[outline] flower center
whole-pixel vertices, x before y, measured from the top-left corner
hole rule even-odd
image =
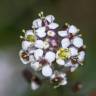
[[[27,40],[33,43],[36,41],[36,37],[33,35],[28,35],[27,38]]]
[[[57,51],[59,58],[66,60],[64,59],[66,59],[70,57],[70,52],[68,48],[64,49],[65,48],[61,48]]]
[[[24,51],[21,55],[22,58],[28,61],[29,59],[29,57],[27,53],[25,52]]]
[[[47,35],[48,33],[48,36],[54,36],[56,34],[52,31],[48,31]]]
[[[58,86],[58,85],[63,79],[64,78],[57,76],[59,77],[56,77],[53,79],[52,80],[53,85],[56,86],[54,85]]]

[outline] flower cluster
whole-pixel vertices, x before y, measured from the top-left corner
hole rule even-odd
[[[85,54],[85,46],[83,43],[82,35],[80,33],[79,35],[79,30],[76,26],[65,23],[65,24],[61,29],[57,28],[59,27],[59,24],[55,22],[55,17],[52,15],[44,16],[42,11],[40,14],[39,12],[39,18],[33,21],[32,24],[32,29],[28,30],[23,30],[24,34],[24,36],[20,36],[22,40],[22,48],[19,53],[20,58],[23,64],[29,64],[34,72],[35,72],[41,76],[39,77],[46,78],[50,81],[50,82],[55,88],[60,86],[62,85],[66,85],[67,83],[67,77],[66,77],[68,72],[73,72],[77,69],[79,65],[83,65]],[[37,85],[32,82],[31,85],[33,90],[38,88]],[[37,88],[34,88],[35,87]]]

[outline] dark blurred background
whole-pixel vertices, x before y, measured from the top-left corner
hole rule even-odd
[[[43,96],[41,95],[50,96],[96,96],[96,0],[0,0],[0,96]],[[86,58],[85,63],[83,67],[79,67],[74,73],[70,74],[68,81],[69,81],[68,85],[67,86],[54,89],[47,85],[47,84],[42,86],[41,88],[36,91],[32,91],[29,84],[26,82],[22,75],[22,71],[25,67],[20,61],[18,55],[18,53],[21,48],[21,43],[19,37],[20,34],[22,34],[21,30],[25,28],[26,29],[31,28],[32,20],[36,19],[37,15],[40,11],[44,11],[45,15],[52,14],[56,17],[56,21],[62,25],[66,22],[76,25],[81,30],[81,34],[83,35],[84,40],[87,47],[86,52]],[[78,82],[83,86],[82,88],[78,88]]]

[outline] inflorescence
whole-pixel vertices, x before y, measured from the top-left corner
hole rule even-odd
[[[76,26],[65,23],[63,27],[61,29],[57,28],[59,27],[59,24],[55,22],[55,17],[52,15],[45,16],[44,17],[43,12],[42,12],[38,14],[39,16],[39,18],[33,21],[32,24],[32,29],[28,30],[23,30],[24,36],[20,36],[20,37],[22,40],[22,48],[19,53],[20,58],[23,64],[27,65],[29,64],[34,72],[37,73],[34,75],[38,74],[38,78],[43,78],[49,80],[50,83],[56,88],[60,86],[66,85],[68,80],[67,79],[67,73],[70,72],[74,72],[81,64],[82,66],[84,61],[85,55],[85,46],[83,43],[82,35],[78,32],[80,31]],[[36,81],[32,79],[31,84],[32,89],[35,90],[40,86]]]

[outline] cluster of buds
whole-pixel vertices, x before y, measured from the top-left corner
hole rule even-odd
[[[66,85],[68,80],[67,79],[67,73],[70,72],[74,72],[81,64],[82,66],[84,61],[85,55],[85,46],[83,43],[82,35],[78,33],[80,31],[76,26],[65,23],[63,27],[61,29],[57,28],[59,27],[59,24],[55,22],[55,17],[52,15],[44,16],[42,12],[38,14],[39,16],[39,18],[33,21],[32,24],[32,29],[28,30],[23,30],[24,35],[19,37],[22,39],[22,48],[19,53],[20,58],[23,64],[28,65],[29,65],[36,74],[34,75],[38,75],[38,77],[42,79],[44,78],[48,80],[49,80],[50,83],[53,84],[54,88],[58,88],[57,87]],[[36,89],[38,88],[36,84],[34,85],[32,81],[32,89]],[[34,88],[35,87],[37,88]]]

